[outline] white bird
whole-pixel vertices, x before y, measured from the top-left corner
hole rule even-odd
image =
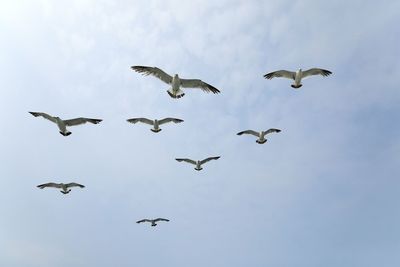
[[[266,131],[257,132],[252,130],[240,131],[242,132],[237,133],[237,135],[248,134],[254,135],[255,136],[259,138],[255,141],[259,144],[264,144],[267,140],[265,137],[267,134],[276,132],[277,133],[281,132],[281,130],[279,129],[272,128]]]
[[[181,88],[199,88],[206,92],[211,92],[216,94],[221,92],[216,88],[211,85],[204,82],[198,79],[181,79],[176,73],[173,77],[166,73],[162,70],[156,67],[138,66],[133,66],[130,68],[135,71],[144,75],[152,75],[158,78],[164,82],[172,86],[167,92],[172,98],[182,98],[185,94]]]
[[[137,223],[150,222],[153,227],[157,225],[156,221],[157,222],[162,221],[170,222],[168,221],[170,220],[162,218],[159,218],[155,219],[143,219],[136,222]]]
[[[93,124],[97,124],[103,120],[99,119],[96,119],[80,117],[78,118],[67,120],[63,120],[58,117],[54,117],[45,113],[39,112],[28,112],[31,114],[36,117],[40,116],[56,124],[57,124],[58,127],[60,131],[59,131],[63,136],[67,136],[71,134],[71,132],[67,130],[66,126],[74,126],[82,124],[84,124],[87,122],[89,122]]]
[[[198,171],[202,170],[202,168],[201,166],[205,163],[212,160],[216,160],[220,158],[220,156],[216,156],[218,157],[210,157],[203,160],[199,160],[195,161],[191,159],[185,158],[177,158],[175,159],[179,162],[183,162],[182,161],[192,164],[197,166],[194,169]]]
[[[65,183],[50,183],[42,184],[37,186],[38,188],[43,189],[47,187],[57,188],[61,188],[63,190],[59,191],[64,194],[67,194],[72,190],[68,188],[74,187],[78,187],[83,188],[86,186],[76,183],[72,182],[74,183],[63,184]]]
[[[302,79],[310,76],[315,75],[329,76],[332,72],[328,70],[316,68],[312,68],[303,72],[301,68],[297,72],[293,72],[285,70],[281,70],[269,73],[264,75],[264,78],[269,79],[271,79],[277,77],[281,77],[290,79],[294,80],[294,83],[290,86],[296,89],[301,87],[302,86],[301,81]]]
[[[138,122],[141,122],[153,126],[152,130],[151,128],[150,130],[156,133],[161,131],[162,129],[159,128],[160,125],[171,122],[178,123],[184,122],[183,121],[183,120],[175,118],[166,118],[159,120],[152,120],[145,118],[131,118],[133,119],[128,119],[127,121],[134,124]]]

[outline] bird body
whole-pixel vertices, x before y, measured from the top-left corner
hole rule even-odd
[[[185,94],[181,88],[199,88],[205,92],[211,92],[215,94],[220,93],[218,89],[213,86],[198,79],[182,79],[176,74],[172,76],[168,74],[159,68],[155,67],[139,66],[132,66],[131,69],[135,71],[144,75],[152,75],[158,78],[172,87],[167,90],[168,95],[173,98],[178,99],[184,96]]]
[[[61,189],[60,193],[67,194],[72,191],[68,188],[74,187],[78,187],[83,188],[86,186],[76,183],[70,183],[66,184],[62,183],[45,183],[47,184],[42,184],[37,186],[38,188],[43,189],[47,187],[49,187]]]
[[[251,130],[248,130],[237,133],[237,135],[250,134],[255,136],[259,138],[255,141],[259,144],[263,144],[268,141],[267,140],[265,137],[267,134],[275,132],[278,133],[282,131],[279,129],[272,128],[265,131],[261,131],[259,132]]]
[[[103,120],[99,119],[96,119],[80,117],[78,118],[67,120],[63,120],[58,117],[55,117],[45,113],[39,112],[28,112],[31,114],[36,117],[40,116],[56,124],[59,129],[60,134],[64,136],[68,136],[72,133],[71,132],[67,130],[67,126],[74,126],[82,124],[84,124],[87,122],[89,122],[93,124],[97,124],[101,122]]]
[[[175,74],[172,80],[172,87],[166,92],[173,98],[180,98],[184,96],[185,94],[181,89],[181,81],[178,75],[179,74]]]
[[[153,127],[155,128],[151,129],[151,131],[156,132],[156,133],[161,131],[162,129],[159,128],[159,123],[157,119],[155,119],[154,122],[154,126]]]
[[[302,86],[301,82],[302,78],[302,73],[303,75],[302,69],[298,69],[300,70],[297,70],[295,75],[294,84],[291,85],[291,87],[297,89],[301,87]]]
[[[197,159],[196,164],[195,170],[199,171],[203,169],[201,166],[201,162],[198,160]]]
[[[301,87],[302,87],[301,81],[305,78],[310,76],[317,75],[328,76],[333,73],[332,72],[328,70],[316,68],[311,68],[311,69],[304,71],[301,69],[299,69],[295,72],[293,72],[285,70],[281,70],[269,73],[264,75],[264,78],[269,79],[271,79],[277,77],[281,77],[290,79],[294,81],[291,87],[297,89]]]
[[[192,164],[196,166],[194,169],[198,171],[203,170],[202,165],[211,160],[216,160],[220,158],[220,156],[216,156],[218,157],[210,157],[203,160],[198,160],[196,161],[191,159],[185,158],[176,158],[177,161],[180,162],[184,161],[185,162]]]
[[[150,130],[156,133],[160,132],[162,130],[160,127],[160,125],[171,122],[178,123],[184,122],[183,121],[183,120],[176,118],[166,118],[159,120],[158,119],[152,120],[145,118],[131,118],[133,119],[128,119],[127,121],[134,124],[140,122],[153,126],[152,130],[151,128]]]
[[[67,136],[71,134],[71,132],[67,130],[65,122],[58,117],[55,117],[55,121],[60,131],[59,131],[61,135]]]

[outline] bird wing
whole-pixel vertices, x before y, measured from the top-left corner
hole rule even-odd
[[[264,78],[269,79],[271,79],[277,77],[282,77],[295,80],[295,72],[288,71],[284,70],[280,70],[278,71],[272,72],[264,75]]]
[[[154,125],[154,121],[146,118],[131,118],[133,119],[128,119],[127,121],[134,124],[138,122],[140,122],[151,125]]]
[[[63,187],[59,184],[55,183],[47,183],[43,184],[36,186],[41,189],[43,189],[47,187],[59,188]]]
[[[183,162],[182,161],[190,163],[195,165],[198,163],[196,161],[186,158],[177,158],[175,159],[179,162]]]
[[[136,222],[137,223],[150,222],[152,221],[148,219],[143,219]]]
[[[183,120],[175,118],[166,118],[162,119],[158,121],[159,125],[167,123],[172,121],[172,122],[176,123],[180,123],[184,121]]]
[[[266,132],[265,130],[265,134],[274,133],[274,132],[278,133],[282,131],[280,129],[272,128],[270,130],[269,128]]]
[[[182,87],[187,88],[199,88],[201,89],[205,92],[211,92],[215,94],[220,93],[220,91],[216,88],[213,86],[198,79],[180,79],[181,85]]]
[[[162,218],[158,218],[153,220],[155,221],[154,222],[160,221],[164,221],[169,222],[169,220],[167,219]]]
[[[46,119],[52,121],[50,122],[56,123],[56,119],[52,116],[48,114],[40,112],[28,112],[31,114],[36,117],[40,116]]]
[[[237,134],[237,135],[248,134],[255,135],[253,136],[259,137],[259,132],[258,132],[251,130],[244,130],[246,131],[242,131],[238,133]]]
[[[70,183],[66,184],[66,187],[78,187],[83,188],[86,186],[76,183],[72,182],[74,183]]]
[[[212,160],[216,160],[220,158],[220,156],[216,156],[218,157],[210,157],[205,159],[201,161],[200,160],[200,164],[203,164],[207,162]]]
[[[131,69],[146,76],[151,75],[152,75],[158,78],[168,84],[171,84],[172,82],[172,76],[171,76],[162,70],[156,67],[138,66],[132,66]]]
[[[325,77],[330,75],[332,72],[328,70],[316,68],[312,68],[306,71],[302,72],[302,78],[305,78],[309,76],[316,75],[321,75]]]
[[[81,118],[77,118],[68,120],[64,120],[64,122],[66,125],[67,126],[74,126],[87,123],[88,122],[92,123],[93,124],[97,124],[101,122],[103,120],[99,119],[96,119],[80,117]]]

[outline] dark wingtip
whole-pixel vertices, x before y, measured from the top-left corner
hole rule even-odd
[[[268,73],[263,76],[265,79],[272,79],[272,77],[273,73]]]
[[[322,72],[323,72],[323,76],[328,76],[332,74],[332,72],[328,70],[323,69]]]
[[[217,94],[221,92],[216,88],[214,86],[210,86],[210,89],[212,93]]]
[[[147,67],[145,66],[131,66],[131,69],[139,73],[141,73],[145,75],[146,75],[145,70]]]

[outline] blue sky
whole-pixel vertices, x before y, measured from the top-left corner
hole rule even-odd
[[[192,1],[185,3],[178,1],[21,1],[0,1],[0,118],[3,124],[0,134],[2,191],[0,198],[0,265],[9,267],[86,266],[248,266],[345,267],[400,266],[400,233],[399,226],[400,165],[399,88],[400,2],[346,1]],[[130,65],[157,66],[172,74],[176,73],[185,78],[199,78],[219,88],[222,94],[214,95],[188,90],[184,98],[175,101],[166,94],[167,86],[153,77],[144,77],[129,70]],[[327,78],[317,77],[305,80],[300,90],[293,90],[288,79],[264,80],[265,73],[279,69],[300,69],[319,67],[330,69],[334,74]],[[102,123],[71,128],[72,135],[63,138],[48,121],[32,117],[27,111],[43,111],[66,119],[81,116],[105,119]],[[127,124],[126,119],[141,116],[150,118],[177,117],[185,120],[183,124],[165,126],[160,134],[152,134],[147,126]],[[77,181],[87,186],[66,196],[54,190],[39,190],[35,186],[48,181],[61,182]],[[282,129],[282,133],[271,136],[265,145],[259,145],[249,136],[235,136],[238,131],[249,129],[267,129],[273,127]],[[202,172],[195,172],[192,166],[176,162],[175,157],[203,158],[221,154],[221,159],[207,164]],[[154,228],[134,223],[143,217],[166,217],[172,221]]]

